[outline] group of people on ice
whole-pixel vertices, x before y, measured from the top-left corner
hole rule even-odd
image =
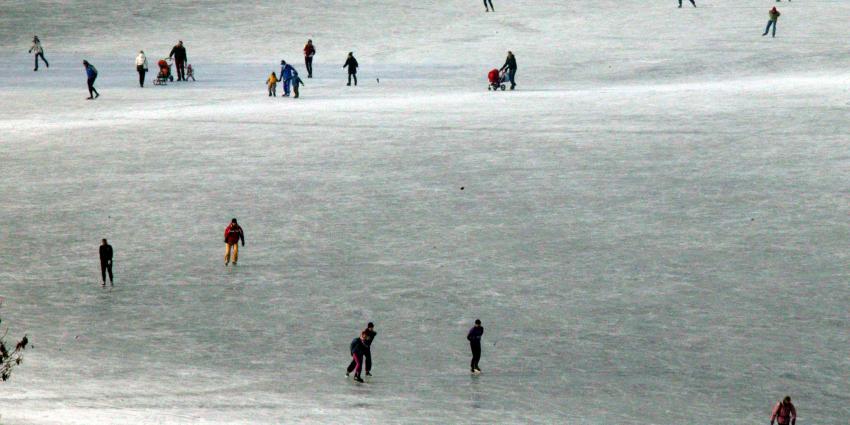
[[[296,69],[291,65],[285,62],[285,60],[281,60],[280,65],[281,66],[280,77],[278,77],[273,71],[267,80],[269,96],[277,96],[276,91],[277,82],[281,82],[284,90],[283,97],[290,97],[290,88],[294,94],[294,98],[300,98],[299,87],[304,85],[303,81],[300,77]]]

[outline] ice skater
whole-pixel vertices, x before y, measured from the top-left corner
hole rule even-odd
[[[762,36],[766,36],[772,27],[772,37],[774,37],[775,39],[777,23],[778,19],[781,14],[775,6],[769,11],[769,20],[766,27],[765,31]]]
[[[359,65],[357,61],[353,55],[353,52],[349,52],[348,56],[344,65],[343,64],[343,68],[348,68],[348,82],[347,86],[351,86],[352,77],[353,78],[355,87],[357,84],[357,76],[356,76]]]
[[[468,331],[467,339],[469,340],[472,353],[471,368],[471,373],[480,375],[481,371],[478,364],[481,356],[481,339],[484,333],[484,329],[479,319],[476,319],[473,327]]]
[[[187,61],[187,56],[186,49],[183,44],[182,40],[179,40],[177,45],[173,47],[169,55],[169,58],[173,57],[175,61],[176,68],[178,77],[178,81],[187,81],[185,74],[185,65]]]
[[[495,12],[494,8],[493,7],[492,0],[483,0],[485,7],[485,12]],[[489,10],[488,7],[488,2],[489,4]]]
[[[313,58],[316,53],[316,50],[311,39],[308,39],[307,43],[303,49],[305,58],[305,63],[308,74],[307,78],[311,80],[313,73],[313,67],[312,69]]]
[[[148,70],[148,62],[144,51],[140,51],[136,58],[135,62],[137,71],[139,75],[139,83],[140,87],[144,88],[144,81],[145,75]]]
[[[283,97],[290,97],[290,87],[292,78],[292,74],[294,69],[291,65],[286,63],[285,60],[281,60],[280,82],[282,81],[284,92]]]
[[[347,378],[352,371],[355,371],[354,380],[358,382],[364,382],[361,376],[361,372],[363,364],[363,356],[368,351],[368,347],[366,344],[367,335],[366,331],[362,331],[359,337],[353,339],[350,345],[350,350],[353,366],[350,364],[347,369],[346,376]]]
[[[374,329],[374,324],[371,322],[369,322],[366,329],[361,332],[366,334],[366,339],[363,341],[366,347],[363,353],[363,359],[365,363],[365,372],[367,376],[371,376],[372,361],[371,358],[371,345],[377,333]],[[354,370],[356,366],[356,362],[353,358],[347,369],[347,374],[350,374],[352,370]]]
[[[792,404],[790,396],[787,396],[775,405],[772,411],[770,421],[770,425],[773,425],[775,420],[778,425],[795,425],[797,413],[794,405]]]
[[[107,239],[102,239],[102,243],[99,249],[100,264],[101,268],[102,280],[103,281],[102,286],[106,286],[106,279],[107,271],[109,277],[110,285],[114,286],[113,279],[112,265],[113,263],[113,251],[112,246],[108,244]]]
[[[291,81],[293,91],[294,95],[294,98],[299,98],[300,96],[299,90],[299,86],[303,86],[304,84],[297,71],[293,69],[293,71]]]
[[[99,93],[94,87],[94,83],[97,77],[98,73],[95,67],[86,60],[84,60],[83,63],[87,76],[87,82],[88,90],[90,95],[87,100],[95,99],[95,98],[99,97]]]
[[[38,71],[39,65],[39,56],[43,60],[46,67],[49,68],[49,64],[44,55],[43,48],[39,39],[38,36],[33,36],[33,46],[29,49],[29,53],[34,53],[34,57],[35,63],[34,71]]]
[[[697,7],[695,3],[695,0],[689,0],[693,7]],[[682,8],[682,0],[679,0],[678,3],[679,3],[678,8]]]
[[[232,252],[233,265],[236,265],[238,260],[239,242],[241,241],[243,248],[245,244],[243,229],[237,224],[237,219],[233,218],[230,223],[226,228],[224,232],[224,241],[227,246],[225,256],[225,265],[228,265],[230,261]]]
[[[273,97],[272,96],[276,97],[276,85],[278,81],[276,74],[273,71],[267,80],[267,82],[269,97]]]
[[[516,85],[515,81],[515,77],[517,69],[517,64],[516,59],[514,55],[511,51],[508,51],[506,60],[504,64],[500,69],[500,71],[507,70],[507,74],[510,82],[511,83],[510,90],[514,90]]]

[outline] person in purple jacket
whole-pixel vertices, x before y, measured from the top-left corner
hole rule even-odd
[[[475,324],[469,331],[467,337],[470,343],[472,353],[471,368],[471,373],[480,375],[481,371],[478,364],[481,356],[481,339],[484,333],[484,329],[479,319],[475,319]]]

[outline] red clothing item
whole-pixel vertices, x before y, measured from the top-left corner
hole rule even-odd
[[[797,414],[794,405],[791,403],[785,404],[781,401],[774,406],[770,420],[771,425],[774,423],[775,419],[779,425],[792,425],[796,422],[796,418]]]
[[[225,242],[230,245],[236,244],[241,240],[244,246],[244,234],[242,228],[237,224],[231,223],[225,230],[224,234]]]
[[[314,55],[315,53],[315,49],[313,45],[309,44],[306,44],[304,48],[304,55],[308,57],[310,57]]]

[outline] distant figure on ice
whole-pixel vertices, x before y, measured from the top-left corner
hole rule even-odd
[[[294,69],[291,65],[287,64],[284,60],[281,60],[281,76],[280,80],[282,81],[283,85],[284,92],[283,97],[290,97],[290,86]]]
[[[187,82],[190,77],[193,80],[191,81],[196,81],[194,75],[194,70],[191,64],[187,64],[186,67],[186,80]]]
[[[267,80],[267,81],[269,97],[273,97],[272,96],[276,97],[276,85],[278,81],[276,74],[273,71]]]
[[[695,3],[695,0],[689,0],[693,7],[697,7]],[[682,8],[682,0],[679,0],[679,8]]]
[[[778,19],[781,14],[774,6],[769,12],[769,20],[763,36],[766,36],[772,27],[772,37],[775,37],[776,32],[776,28]]]
[[[180,40],[177,45],[173,47],[169,55],[169,58],[173,57],[175,61],[177,72],[178,77],[178,81],[187,81],[185,74],[185,64],[187,61],[187,55],[186,50],[183,44],[182,40]]]
[[[354,85],[357,86],[357,76],[356,76],[359,65],[357,61],[353,56],[353,52],[349,52],[348,56],[343,68],[348,68],[348,82],[347,86],[351,86],[352,77],[354,80]]]
[[[511,84],[510,90],[514,90],[516,85],[515,81],[515,77],[517,69],[517,63],[515,57],[511,51],[508,51],[506,60],[504,64],[500,69],[500,71],[507,70],[508,77]]]
[[[88,89],[90,96],[86,99],[89,100],[99,97],[99,93],[97,91],[94,87],[94,83],[97,77],[98,73],[95,67],[86,60],[84,60],[83,63],[87,76],[87,83]]]
[[[346,374],[347,378],[353,369],[355,373],[354,380],[358,382],[364,382],[361,377],[361,373],[364,354],[368,351],[368,347],[366,344],[367,335],[366,331],[363,331],[358,338],[353,339],[350,345],[350,352],[353,360],[354,366],[349,365]]]
[[[245,244],[244,237],[244,233],[241,227],[237,223],[237,219],[233,218],[230,223],[226,228],[224,234],[224,241],[227,246],[225,256],[225,265],[229,264],[231,257],[231,250],[233,253],[233,264],[236,265],[238,260],[238,243],[241,241],[243,248]]]
[[[770,424],[773,425],[775,420],[780,425],[795,425],[797,413],[795,407],[791,402],[790,396],[786,396],[783,400],[777,403],[773,408],[770,420]]]
[[[303,49],[305,57],[305,63],[308,74],[307,78],[309,79],[312,78],[312,74],[313,70],[312,66],[313,58],[316,52],[316,50],[311,39],[308,39],[307,43]]]
[[[485,7],[485,12],[491,12],[489,11],[495,12],[495,11],[492,4],[492,0],[483,0]],[[489,4],[489,10],[488,7],[488,2]]]
[[[139,75],[139,83],[140,87],[144,87],[144,81],[145,75],[148,69],[148,62],[144,51],[140,51],[136,58],[135,62],[137,71]]]
[[[33,46],[29,49],[29,53],[34,53],[35,64],[34,71],[38,71],[39,63],[39,56],[44,62],[45,66],[49,68],[48,62],[44,56],[43,49],[39,37],[34,35],[33,40]]]
[[[107,239],[102,239],[102,244],[99,249],[100,264],[101,266],[102,282],[103,280],[102,286],[106,286],[106,275],[108,271],[108,273],[110,284],[113,285],[113,274],[112,270],[113,258],[113,250],[111,246],[107,243]]]
[[[472,353],[471,368],[471,373],[480,375],[481,371],[478,364],[481,356],[481,339],[485,330],[481,325],[481,321],[477,318],[473,327],[469,331],[467,337],[470,343]]]
[[[377,333],[374,329],[374,324],[371,322],[369,322],[366,329],[362,333],[366,335],[366,339],[363,342],[366,348],[363,354],[363,360],[365,360],[365,370],[367,376],[371,376],[370,372],[372,367],[371,354],[371,345]],[[349,365],[347,369],[347,375],[351,373],[352,369],[353,371],[357,365],[355,360],[353,359]]]
[[[294,94],[294,98],[298,98],[300,97],[299,90],[299,86],[303,86],[304,84],[299,75],[297,71],[293,69],[293,71],[291,81],[292,86]]]

